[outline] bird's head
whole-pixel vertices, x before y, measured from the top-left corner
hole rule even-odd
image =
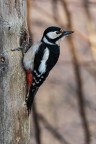
[[[44,32],[43,35],[42,40],[44,43],[51,44],[51,45],[54,44],[58,44],[59,41],[64,37],[69,35],[73,33],[73,31],[65,31],[61,28],[54,26],[50,26],[52,27],[48,27]]]

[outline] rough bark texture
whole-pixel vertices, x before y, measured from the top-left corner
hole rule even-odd
[[[24,72],[22,68],[22,55],[20,51],[12,52],[11,49],[15,49],[19,46],[20,32],[22,27],[26,27],[26,1],[24,0],[11,0],[5,1],[7,0],[1,0],[0,3],[0,144],[29,144],[29,120],[25,109],[24,108],[23,104],[26,92],[26,88],[25,77]]]

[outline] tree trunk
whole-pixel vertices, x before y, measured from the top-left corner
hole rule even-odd
[[[24,0],[7,0],[9,1],[4,0],[0,0],[0,144],[29,144],[29,120],[26,112],[23,105],[26,93],[26,87],[25,76],[24,72],[22,68],[22,55],[20,51],[19,51],[14,52],[10,50],[15,48],[19,47],[20,32],[21,32],[22,27],[26,27],[26,1]]]

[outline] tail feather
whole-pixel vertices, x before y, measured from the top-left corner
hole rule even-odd
[[[32,106],[34,99],[35,96],[38,90],[38,88],[33,88],[35,89],[31,88],[30,89],[28,99],[26,103],[27,103],[28,115],[30,114]]]

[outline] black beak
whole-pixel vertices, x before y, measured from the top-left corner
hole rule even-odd
[[[73,31],[64,31],[63,34],[65,36],[67,36],[75,32]]]

